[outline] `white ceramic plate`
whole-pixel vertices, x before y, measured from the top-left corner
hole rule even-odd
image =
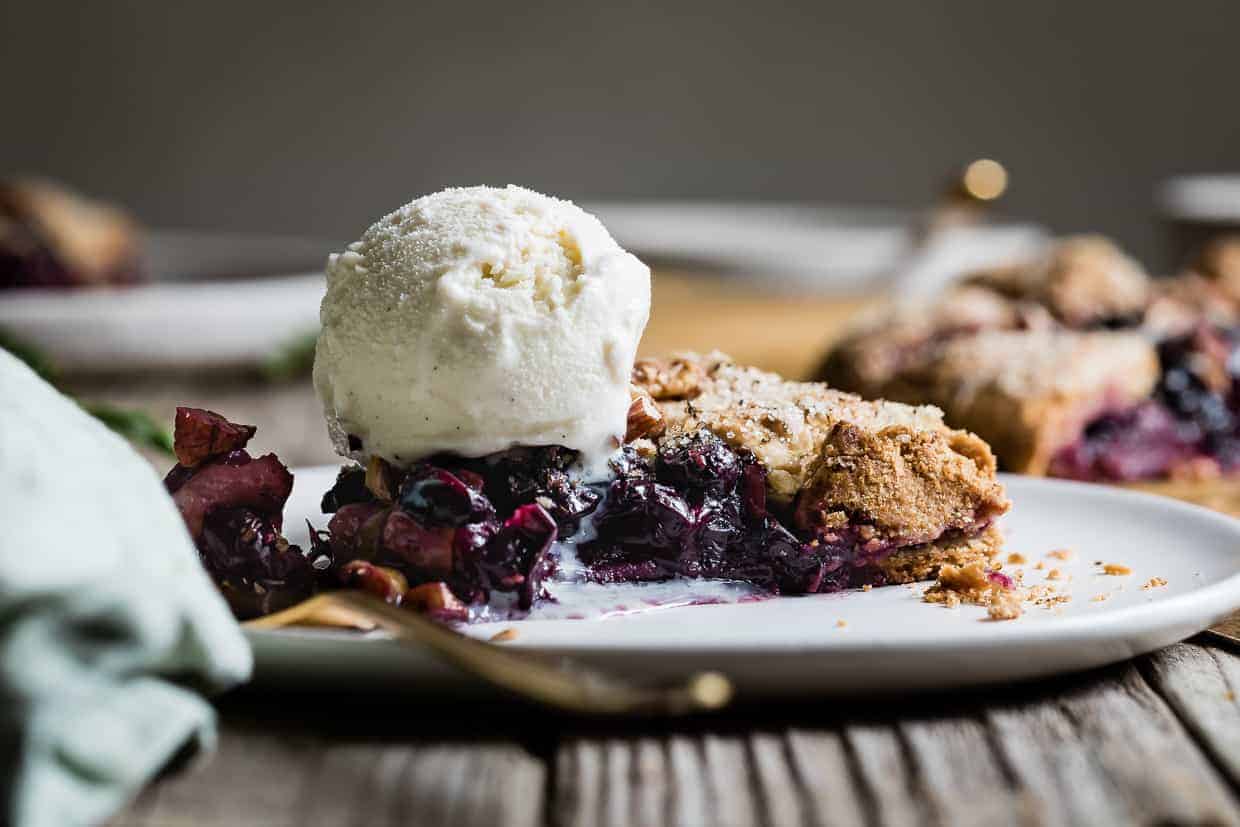
[[[151,276],[150,282],[120,289],[103,288],[6,291],[0,298],[0,328],[49,354],[62,369],[79,372],[114,371],[149,368],[185,368],[254,364],[318,328],[318,309],[325,287],[321,267],[334,247],[331,242],[291,237],[165,232],[152,232],[147,240],[146,265]]]
[[[767,695],[946,688],[1033,678],[1103,665],[1157,649],[1200,631],[1240,605],[1240,521],[1178,501],[1102,486],[1005,476],[1014,509],[1005,519],[1008,552],[1020,552],[1029,563],[1003,566],[1008,573],[1023,570],[1026,584],[1045,582],[1047,571],[1058,568],[1071,601],[1055,608],[1028,607],[1023,618],[993,622],[979,606],[948,608],[921,602],[922,584],[810,597],[789,597],[749,603],[673,608],[602,620],[547,620],[478,625],[468,631],[484,639],[509,626],[519,633],[510,646],[569,656],[619,673],[664,680],[707,668],[725,671],[745,694]],[[428,654],[375,634],[306,630],[247,633],[254,646],[260,682],[328,684],[395,682],[421,689],[460,688],[468,683]],[[334,478],[335,468],[299,469],[285,519],[294,541],[305,542],[305,520],[324,525],[317,502]],[[1129,566],[1129,576],[1105,575],[1095,561]],[[1047,555],[1060,548],[1073,550],[1067,562]],[[1167,580],[1165,587],[1141,588],[1155,576]]]
[[[907,275],[936,288],[968,271],[1021,258],[1039,249],[1046,239],[1045,231],[1033,224],[985,223],[958,226],[941,233],[934,250],[915,249],[912,244],[927,216],[916,211],[876,207],[768,202],[665,201],[594,203],[584,205],[597,215],[621,244],[642,256],[691,267],[709,267],[731,276],[760,281],[768,288],[802,292],[841,293],[873,292],[888,288],[893,277]]]

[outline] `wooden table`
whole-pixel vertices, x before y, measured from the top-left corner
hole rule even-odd
[[[222,732],[218,751],[205,765],[157,782],[113,823],[117,825],[491,825],[626,825],[1083,824],[1240,824],[1240,705],[1240,655],[1192,641],[1117,667],[1029,686],[928,697],[832,699],[742,707],[718,718],[672,722],[588,722],[554,718],[518,705],[444,706],[412,698],[355,693],[294,698],[239,695],[221,700]]]
[[[250,689],[220,699],[221,733],[218,751],[200,766],[168,774],[113,821],[118,825],[421,825],[894,824],[1240,824],[1240,651],[1199,638],[1131,662],[1081,675],[1020,686],[933,695],[743,704],[721,716],[694,720],[601,722],[566,719],[513,703],[472,704],[366,692],[269,697]],[[663,274],[656,281],[656,309],[644,344],[648,352],[721,346],[737,358],[796,376],[808,371],[837,327],[864,302],[789,299]],[[258,450],[277,450],[291,466],[333,461],[309,384],[257,385],[217,376],[76,384],[85,395],[143,407],[167,419],[177,403],[202,405],[259,425]]]

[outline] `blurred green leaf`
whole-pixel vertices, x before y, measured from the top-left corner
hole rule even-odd
[[[317,336],[317,332],[303,334],[281,346],[278,350],[264,360],[260,366],[261,375],[268,381],[276,382],[293,380],[310,374],[313,367]]]
[[[42,378],[50,383],[54,383],[58,373],[51,359],[33,346],[19,340],[7,331],[0,329],[0,349],[4,349],[23,362]]]
[[[173,436],[171,430],[158,424],[155,419],[144,412],[96,402],[80,402],[81,406],[113,431],[137,444],[158,450],[170,456],[174,454],[173,445]]]
[[[158,450],[169,455],[173,454],[173,438],[170,430],[158,424],[154,418],[141,411],[122,408],[110,404],[75,400],[87,411],[113,431],[137,444]],[[17,339],[5,331],[0,330],[0,347],[18,358],[50,384],[57,385],[58,372],[52,360],[36,348]]]

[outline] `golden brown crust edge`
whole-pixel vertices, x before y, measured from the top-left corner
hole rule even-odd
[[[946,531],[966,530],[994,519],[1010,506],[996,477],[994,456],[984,441],[972,434],[945,426],[939,410],[882,401],[869,402],[818,383],[790,382],[772,374],[734,364],[720,353],[704,357],[688,354],[669,360],[642,360],[634,374],[634,383],[656,398],[671,434],[708,428],[735,448],[749,451],[768,469],[768,496],[778,505],[795,509],[795,521],[802,530],[830,529],[849,521],[872,525],[875,538],[917,543],[935,540]],[[675,396],[667,394],[663,379],[672,375],[697,377],[692,386],[679,385]]]
[[[903,584],[935,579],[942,565],[964,566],[980,562],[986,569],[993,568],[994,559],[1002,548],[1003,536],[997,526],[991,525],[980,533],[969,537],[947,536],[927,544],[900,549],[882,559],[878,564],[889,583]]]

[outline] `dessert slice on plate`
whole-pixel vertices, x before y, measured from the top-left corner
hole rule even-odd
[[[1216,476],[1240,469],[1240,360],[1236,308],[1220,275],[1192,273],[1155,283],[1111,244],[1093,238],[1067,240],[1037,263],[975,275],[927,309],[898,307],[864,320],[829,352],[819,375],[833,386],[870,395],[941,407],[949,424],[976,432],[993,446],[1004,469],[1093,481],[1121,481]]]
[[[208,567],[247,612],[265,611],[325,584],[355,586],[448,620],[521,616],[550,607],[582,614],[616,605],[669,603],[657,584],[673,582],[683,603],[823,592],[932,578],[946,564],[986,569],[1002,541],[995,521],[1009,507],[989,447],[975,435],[948,427],[934,408],[875,401],[733,364],[723,355],[636,362],[633,356],[649,311],[649,269],[617,245],[598,221],[574,205],[524,190],[477,187],[422,197],[377,222],[329,264],[314,378],[337,452],[351,460],[321,501],[326,523],[305,555],[280,540],[279,509],[288,495],[288,474],[274,457],[251,458],[243,449],[253,429],[190,410],[178,418],[178,464],[168,482]]]
[[[400,470],[379,457],[343,469],[321,505],[330,518],[307,554],[280,538],[280,510],[292,480],[273,455],[254,459],[243,449],[254,430],[190,408],[178,411],[178,462],[167,483],[211,572],[239,616],[250,617],[288,605],[322,586],[356,586],[447,620],[522,616],[540,601],[555,602],[583,584],[636,584],[670,580],[735,581],[755,587],[737,596],[817,593],[935,578],[942,565],[990,567],[1003,539],[994,521],[1009,508],[988,446],[974,435],[946,427],[936,409],[867,401],[817,384],[790,382],[714,355],[637,363],[626,445],[612,458],[608,476],[585,483],[578,452],[559,446],[521,447],[476,458],[443,453]],[[716,590],[701,589],[703,603],[722,599]]]

